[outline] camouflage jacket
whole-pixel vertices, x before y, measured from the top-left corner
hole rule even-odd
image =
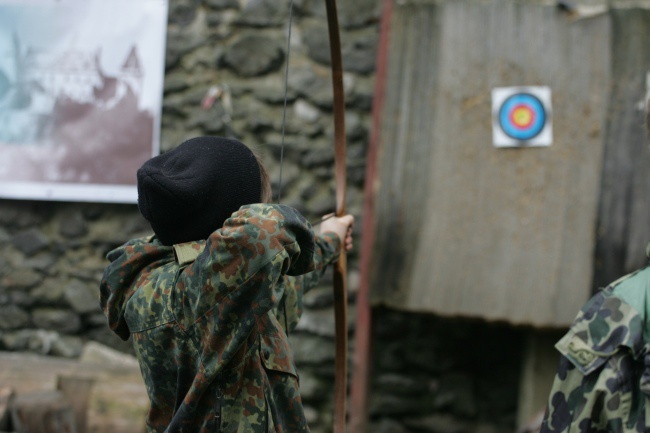
[[[595,295],[581,310],[568,332],[556,345],[562,356],[550,396],[541,432],[545,433],[558,432],[592,433],[603,432],[650,432],[650,265],[615,282]],[[650,257],[650,244],[648,251]]]
[[[337,258],[340,242],[335,233],[315,237],[309,224],[294,209],[278,205],[252,205],[243,207],[206,240],[167,247],[152,237],[133,240],[108,254],[110,262],[101,283],[101,303],[111,329],[124,340],[132,338],[151,403],[147,418],[148,432],[308,432],[298,388],[298,379],[284,327],[293,328],[301,315],[303,293],[316,284],[326,266]]]

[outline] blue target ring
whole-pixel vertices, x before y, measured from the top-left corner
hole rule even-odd
[[[542,103],[536,96],[526,93],[520,93],[511,96],[506,99],[499,110],[499,123],[501,128],[505,134],[514,139],[524,141],[533,139],[543,130],[547,120],[546,111]]]

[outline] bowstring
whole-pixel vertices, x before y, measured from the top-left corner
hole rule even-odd
[[[293,15],[293,0],[290,1],[289,18],[289,23],[287,43],[287,54],[285,72],[284,95],[281,140],[280,163],[280,167],[278,189],[277,203],[281,204],[282,188],[283,161],[285,138],[286,120],[286,116],[288,97],[288,88],[289,66],[291,47],[292,21]]]
[[[287,54],[285,70],[284,85],[283,112],[282,119],[281,138],[280,161],[280,167],[278,185],[277,204],[281,204],[282,191],[283,185],[282,181],[283,169],[284,146],[285,142],[286,120],[286,114],[288,102],[288,88],[289,66],[291,47],[292,24],[293,14],[293,4],[294,0],[290,0],[289,17],[289,23],[287,43]],[[311,223],[312,226],[316,226],[335,215],[330,215],[316,222]]]
[[[287,43],[287,52],[285,72],[284,95],[281,140],[280,163],[277,203],[281,205],[282,187],[283,160],[284,152],[285,135],[286,123],[286,116],[288,97],[288,88],[289,66],[291,47],[292,20],[293,16],[293,0],[290,1],[289,18],[289,23]],[[282,304],[286,336],[289,336],[290,331],[288,323],[286,304],[286,296],[283,295],[282,300]]]

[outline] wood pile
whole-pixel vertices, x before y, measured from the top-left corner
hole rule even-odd
[[[142,433],[146,431],[145,418],[149,402],[136,359],[94,343],[88,343],[80,360],[73,360],[20,353],[0,352],[0,432],[33,433]]]

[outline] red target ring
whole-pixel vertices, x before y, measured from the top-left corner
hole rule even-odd
[[[530,127],[535,121],[535,113],[529,105],[521,104],[514,107],[513,108],[510,114],[510,120],[513,126],[520,129],[526,129]]]

